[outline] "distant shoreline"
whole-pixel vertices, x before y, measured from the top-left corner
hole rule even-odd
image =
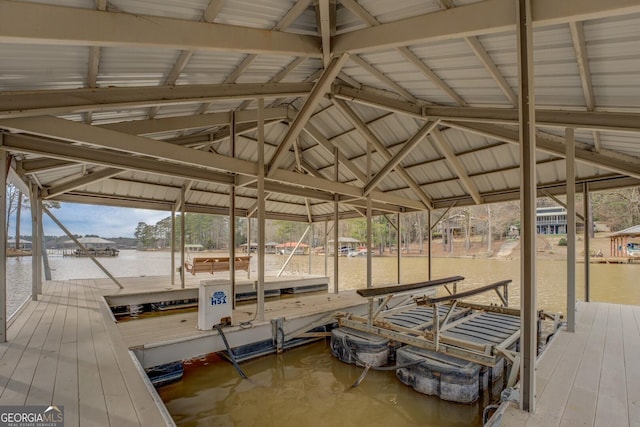
[[[465,250],[465,242],[460,238],[455,238],[453,252],[446,250],[441,240],[432,241],[431,253],[433,258],[476,258],[499,259],[520,259],[520,248],[519,241],[515,244],[508,244],[514,240],[501,240],[492,242],[492,252],[487,251],[487,243],[479,240],[477,235],[471,239],[469,250]],[[567,258],[567,247],[558,245],[559,240],[566,236],[558,235],[538,235],[537,258],[564,260]],[[600,250],[606,258],[610,250],[610,244],[609,233],[603,233],[590,240],[590,251],[595,254]],[[418,243],[410,245],[407,252],[403,249],[401,257],[427,256],[427,249],[426,244],[421,248]],[[31,251],[7,248],[7,257],[14,257],[31,256]],[[578,235],[576,243],[576,252],[578,259],[584,255],[584,240],[583,235]],[[187,256],[213,254],[228,254],[228,250],[207,250],[199,252],[187,252]],[[384,254],[380,254],[375,251],[376,256],[382,256],[386,257],[397,256],[397,252],[389,252],[388,247]],[[170,252],[168,248],[142,250],[146,252]]]
[[[30,256],[32,255],[31,251],[23,250],[18,250],[11,248],[7,248],[6,256],[9,257],[13,257]]]

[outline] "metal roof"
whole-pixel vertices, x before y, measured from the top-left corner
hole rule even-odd
[[[370,193],[374,213],[401,212],[518,199],[520,185],[517,100],[519,65],[512,0],[414,0],[401,2],[385,0],[259,0],[72,0],[0,1],[0,127],[3,148],[12,154],[14,171],[26,182],[35,183],[47,199],[168,210],[178,205],[182,188],[186,189],[186,209],[195,212],[227,213],[231,185],[235,183],[237,214],[254,215],[259,197],[266,200],[267,217],[304,221],[332,219],[336,199],[341,217],[362,216]],[[640,184],[640,53],[640,4],[626,0],[564,0],[562,9],[547,2],[532,2],[534,21],[534,68],[538,134],[537,177],[539,189],[551,194],[565,193],[565,129],[576,129],[576,183],[588,183],[593,190]],[[265,99],[265,194],[258,194],[258,98]],[[231,156],[231,121],[235,120],[235,154]]]
[[[637,237],[640,233],[640,225],[636,225],[626,229],[610,234],[610,237],[619,236],[624,236]]]

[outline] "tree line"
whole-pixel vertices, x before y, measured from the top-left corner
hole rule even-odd
[[[374,248],[382,253],[397,249],[399,240],[401,247],[422,246],[429,236],[428,223],[431,214],[432,238],[442,244],[444,250],[452,250],[453,239],[463,242],[465,248],[469,249],[472,237],[481,236],[481,243],[490,252],[494,241],[506,239],[514,230],[520,230],[520,212],[519,201],[444,209],[438,209],[431,212],[410,212],[399,216],[391,215],[378,216],[372,219],[372,243]],[[614,232],[640,223],[640,187],[590,193],[593,221],[605,222]],[[228,250],[229,238],[229,218],[225,216],[186,213],[185,240],[187,244],[199,244],[208,250]],[[140,248],[157,248],[171,246],[171,217],[169,216],[154,224],[138,223],[134,233]],[[280,243],[299,240],[309,224],[286,221],[267,220],[265,230],[267,242]],[[339,221],[339,236],[354,238],[361,242],[366,242],[367,230],[365,217]],[[322,222],[315,225],[303,241],[313,247],[324,246],[326,231]],[[237,246],[248,243],[247,218],[236,218],[236,232],[235,239]],[[538,199],[538,206],[550,206],[558,202],[544,197]],[[251,242],[257,242],[257,223],[254,219],[251,229]],[[583,209],[582,194],[576,196],[576,209],[581,215]],[[176,247],[180,239],[180,214],[176,218]],[[327,240],[333,240],[333,233],[330,229]],[[560,196],[560,201],[567,200]]]
[[[413,212],[400,215],[399,220],[394,214],[373,218],[372,229],[373,246],[382,252],[389,250],[397,246],[399,240],[401,246],[420,245],[428,238],[428,215],[431,214],[432,236],[439,240],[446,251],[453,238],[462,239],[467,249],[473,236],[482,236],[482,242],[490,250],[493,241],[506,238],[513,228],[519,229],[520,210],[518,201],[501,203],[440,209],[429,212]],[[640,186],[615,190],[590,193],[590,200],[593,221],[606,223],[613,232],[640,224]],[[224,216],[188,213],[185,218],[185,240],[187,244],[199,244],[208,250],[227,249],[229,242],[229,218]],[[171,217],[168,216],[155,224],[138,223],[134,231],[134,237],[139,248],[162,248],[171,246]],[[21,238],[22,211],[30,211],[30,199],[15,186],[7,184],[7,217],[6,230],[8,234],[11,221],[15,219],[15,238],[18,248]],[[267,220],[266,237],[268,242],[298,241],[309,224],[284,221]],[[351,237],[366,242],[366,222],[365,217],[339,221],[339,236]],[[312,229],[305,241],[315,247],[324,245],[326,231],[323,223],[318,223]],[[236,245],[248,243],[246,218],[236,218]],[[538,198],[538,206],[552,205],[557,203],[549,198]],[[578,194],[576,198],[577,212],[583,213],[582,195]],[[257,241],[257,222],[253,221],[251,242]],[[60,208],[59,203],[46,201],[48,208]],[[175,234],[176,243],[180,241],[180,229],[178,224]],[[179,213],[176,217],[176,225],[180,220]],[[330,231],[329,241],[334,237]],[[560,196],[560,201],[566,200]]]

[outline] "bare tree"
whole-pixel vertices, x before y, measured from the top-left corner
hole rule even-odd
[[[20,239],[21,217],[21,213],[23,202],[23,196],[22,191],[18,190],[17,200],[16,217],[15,243],[16,250],[20,249],[21,245],[20,244]]]
[[[9,183],[6,188],[7,212],[6,233],[9,234],[10,223],[10,219],[13,214],[17,208],[18,194],[21,192],[14,185]]]

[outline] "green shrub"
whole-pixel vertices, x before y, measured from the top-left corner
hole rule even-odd
[[[558,246],[567,246],[568,242],[567,244],[567,239],[564,237],[560,238],[560,239],[558,243]]]

